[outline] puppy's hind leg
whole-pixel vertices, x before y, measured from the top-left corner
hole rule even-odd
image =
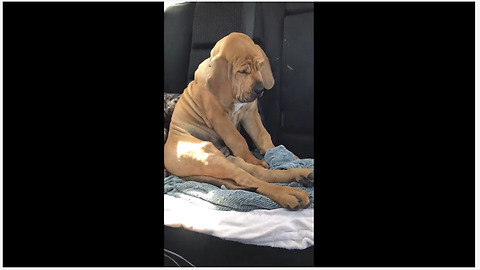
[[[233,156],[226,157],[233,163],[244,170],[251,174],[257,178],[270,183],[281,183],[298,182],[307,187],[311,187],[314,186],[314,176],[313,169],[299,168],[293,168],[286,170],[271,170],[258,166],[256,166],[246,162],[241,158]]]
[[[247,173],[226,159],[222,152],[217,149],[211,142],[199,140],[193,137],[189,137],[170,144],[166,144],[164,153],[165,161],[165,166],[169,172],[177,176],[186,180],[195,180],[201,182],[211,183],[218,186],[224,185],[230,188],[252,189],[253,190],[257,188],[256,182],[261,182],[253,177],[246,179],[239,176]],[[241,182],[237,179],[243,179]]]
[[[302,190],[293,187],[273,185],[255,177],[226,158],[212,143],[190,138],[188,143],[189,149],[182,152],[180,143],[166,146],[166,152],[170,157],[165,159],[165,165],[168,171],[182,178],[194,180],[194,177],[201,181],[202,180],[216,184],[227,184],[234,188],[249,189],[255,189],[257,193],[264,195],[281,205],[282,207],[293,210],[297,210],[308,207],[311,202],[308,193]],[[252,166],[260,167],[255,165]]]
[[[223,179],[207,176],[201,175],[197,175],[199,176],[192,176],[182,177],[183,180],[190,181],[188,180],[213,184],[214,185],[220,187],[223,185],[227,188],[233,190],[244,190],[254,192],[258,189],[255,187],[247,187],[238,185],[234,182],[231,180],[227,179]]]

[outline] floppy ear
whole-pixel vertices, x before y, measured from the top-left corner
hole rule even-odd
[[[263,57],[264,62],[261,70],[262,79],[263,79],[264,88],[268,90],[269,89],[271,89],[274,85],[275,81],[272,72],[268,57],[266,55],[259,45],[256,45],[257,47],[260,51]]]
[[[216,56],[212,56],[210,60],[209,74],[208,74],[206,83],[209,90],[215,95],[222,106],[228,107],[233,100],[233,92],[231,80],[229,75],[231,70],[225,58],[217,54]]]

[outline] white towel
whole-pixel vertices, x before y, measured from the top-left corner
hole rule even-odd
[[[173,227],[182,227],[190,230],[207,234],[228,240],[236,241],[240,243],[289,249],[304,249],[314,245],[314,209],[305,209],[298,211],[290,211],[282,208],[270,210],[253,210],[248,212],[226,211],[213,210],[193,204],[183,199],[167,195],[164,195],[164,224]]]

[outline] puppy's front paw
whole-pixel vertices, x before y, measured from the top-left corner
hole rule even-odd
[[[298,181],[300,183],[304,186],[308,188],[314,186],[314,172],[309,173],[306,177],[302,176]]]
[[[257,159],[257,158],[252,155],[250,158],[244,159],[246,162],[252,164],[260,166],[264,168],[268,169],[269,167],[268,163],[262,160]]]
[[[291,170],[296,174],[295,179],[295,181],[301,184],[306,187],[313,187],[314,185],[314,171],[313,169],[299,168],[293,168],[289,170]]]
[[[287,190],[287,194],[284,194],[282,199],[284,199],[285,200],[279,203],[285,208],[289,210],[299,210],[307,208],[311,205],[311,199],[307,192],[303,190],[298,189],[289,187],[283,187],[286,188],[290,188],[288,189]],[[289,196],[284,196],[287,195]]]

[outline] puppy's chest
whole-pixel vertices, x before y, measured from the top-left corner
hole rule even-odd
[[[249,105],[249,103],[235,103],[233,106],[233,110],[230,111],[229,116],[232,123],[236,126],[241,121],[248,109]]]

